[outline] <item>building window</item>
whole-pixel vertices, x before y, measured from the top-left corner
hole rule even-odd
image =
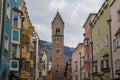
[[[60,35],[60,29],[58,27],[56,30],[56,35]]]
[[[16,28],[21,28],[21,22],[20,19],[21,21],[20,16],[18,13],[14,12],[13,17],[13,25],[12,26]]]
[[[26,60],[24,59],[22,59],[22,64],[21,68],[24,69],[25,69]]]
[[[7,5],[6,9],[7,7],[6,11],[7,10],[6,12],[8,13],[6,13],[9,20],[10,18],[10,4],[8,0],[6,5]]]
[[[26,71],[30,71],[30,63],[31,62],[27,61],[25,66],[26,70]]]
[[[101,67],[102,69],[106,69],[109,68],[108,60],[103,60],[101,63]]]
[[[75,71],[76,73],[78,69],[78,65],[75,65]]]
[[[12,44],[12,51],[11,58],[19,58],[20,56],[20,49],[19,45],[15,44]]]
[[[93,66],[93,73],[97,73],[98,71],[97,65]]]
[[[12,40],[16,42],[19,42],[20,40],[20,31],[19,30],[15,30],[15,29],[11,32],[13,32],[12,36]]]
[[[87,39],[84,40],[84,45],[87,46],[89,45],[89,40]]]
[[[117,35],[113,41],[114,45],[114,49],[118,48],[119,46],[120,48],[120,35]]]
[[[118,12],[118,21],[120,21],[120,9]]]
[[[89,76],[89,72],[87,70],[85,76],[87,79]]]
[[[81,63],[81,68],[84,67],[84,60],[82,60]]]
[[[107,33],[105,38],[106,46],[108,46],[108,42],[109,38],[108,40],[108,35]]]
[[[119,59],[115,61],[115,67],[116,69],[120,69],[120,59]]]
[[[14,27],[18,27],[18,16],[14,15],[13,18],[13,25]]]

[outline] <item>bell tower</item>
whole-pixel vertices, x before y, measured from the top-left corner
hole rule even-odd
[[[51,55],[52,59],[52,80],[64,80],[64,23],[61,16],[60,15],[58,11],[57,13],[53,20],[52,25],[52,51]]]

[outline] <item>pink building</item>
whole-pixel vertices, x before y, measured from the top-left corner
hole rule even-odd
[[[116,80],[120,80],[120,0],[114,0],[112,4],[111,5],[111,31],[112,45],[112,49],[113,63],[113,69],[114,79]]]
[[[96,14],[95,13],[91,13],[91,15],[90,13],[83,27],[85,30],[84,38],[85,52],[85,79],[88,80],[92,80],[92,48],[91,43],[92,45],[91,38],[91,26],[90,25]]]
[[[80,58],[81,46],[83,46],[83,43],[79,43],[78,46],[77,46],[72,54],[72,80],[80,80],[80,74],[81,76],[80,71]]]

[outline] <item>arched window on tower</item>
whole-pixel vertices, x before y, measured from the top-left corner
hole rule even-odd
[[[58,27],[56,30],[56,35],[60,35],[60,29]]]

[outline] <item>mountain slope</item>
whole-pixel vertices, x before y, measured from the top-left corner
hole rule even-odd
[[[64,63],[66,63],[66,62],[71,56],[74,49],[75,48],[67,47],[69,46],[64,46]],[[40,41],[43,47],[47,49],[48,51],[48,58],[50,58],[50,54],[51,56],[50,52],[52,49],[52,43],[47,41],[41,40]]]

